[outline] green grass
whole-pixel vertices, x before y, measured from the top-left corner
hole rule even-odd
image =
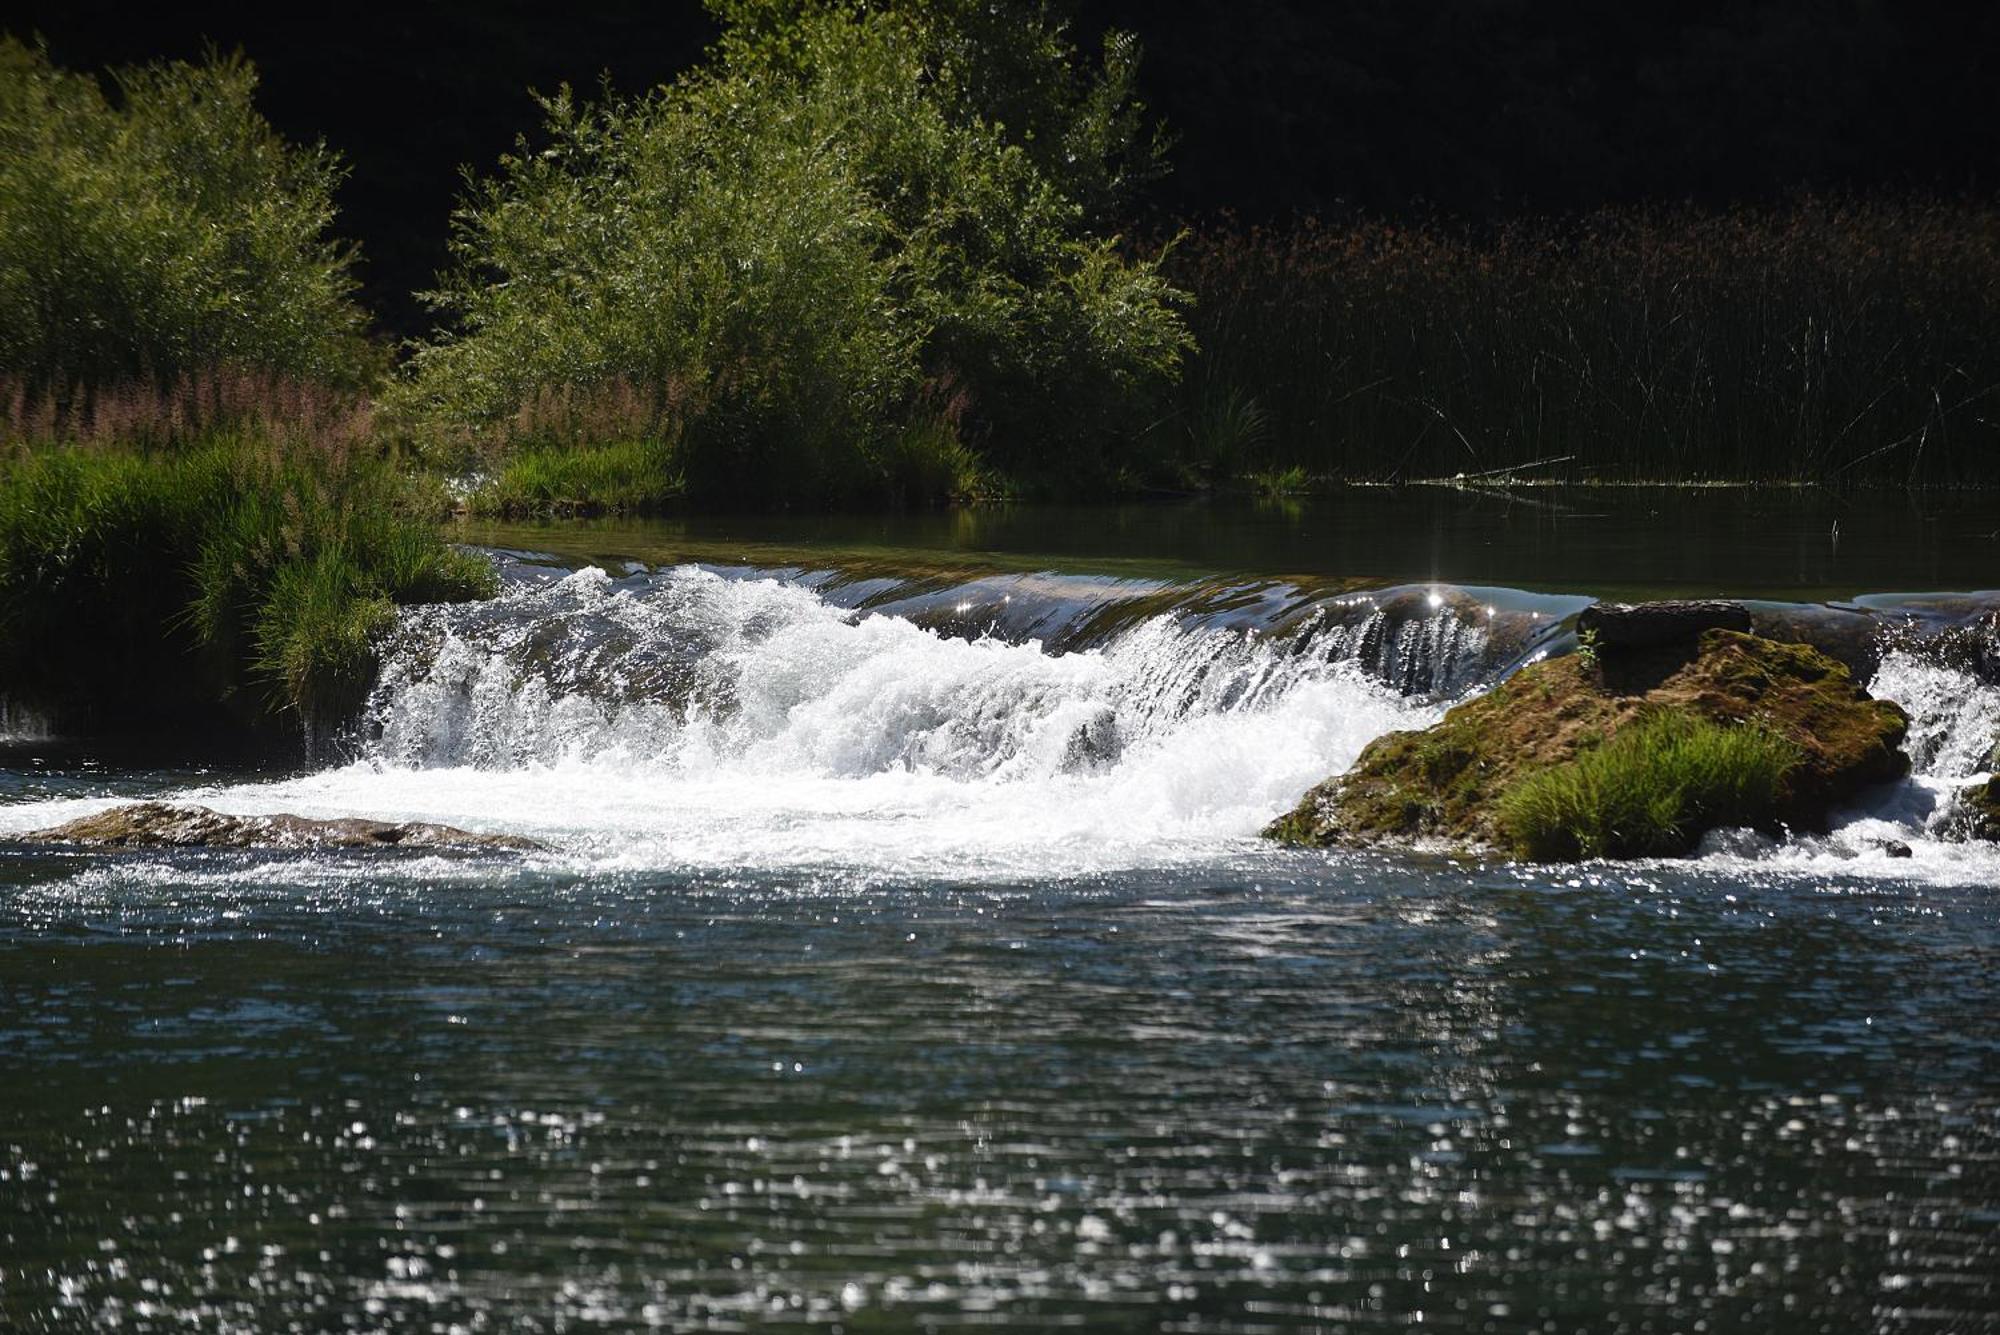
[[[374,671],[373,645],[397,604],[468,599],[492,593],[495,578],[485,560],[447,545],[438,527],[434,496],[374,458],[326,453],[228,434],[169,452],[37,447],[0,460],[0,693],[85,729],[184,730],[225,723],[256,729],[289,717],[313,743],[326,738],[362,702]]]
[[[1594,857],[1669,856],[1687,852],[1706,830],[1722,826],[1770,827],[1775,818],[1787,773],[1801,760],[1796,745],[1757,725],[1724,727],[1678,711],[1665,711],[1629,726],[1572,762],[1525,777],[1500,798],[1500,823],[1517,855],[1542,862]]]

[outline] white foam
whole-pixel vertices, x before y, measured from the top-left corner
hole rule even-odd
[[[855,615],[781,580],[729,578],[689,567],[616,579],[595,569],[518,586],[497,603],[407,613],[370,707],[376,736],[359,762],[283,782],[195,788],[173,796],[231,812],[424,820],[536,836],[575,870],[817,870],[991,881],[1281,856],[1255,839],[1262,826],[1389,729],[1424,727],[1443,707],[1400,696],[1353,663],[1232,629],[1197,628],[1163,615],[1135,624],[1098,649],[1052,655],[1038,644],[949,637],[895,617]],[[2000,728],[2000,691],[1903,653],[1890,655],[1871,687],[1911,711],[1916,774],[1841,817],[1830,835],[1781,841],[1717,835],[1704,847],[1706,867],[2000,884],[2000,849],[1943,838],[1955,790],[1985,777],[1979,767]],[[0,831],[31,830],[114,804],[96,799],[0,806]],[[1448,627],[1410,632],[1412,654],[1429,639],[1450,650]],[[1890,858],[1891,842],[1908,843],[1912,858]]]
[[[1780,871],[1812,876],[1841,876],[1968,886],[2000,886],[2000,845],[1951,838],[1959,792],[1993,777],[1984,769],[2000,736],[2000,691],[1969,673],[1929,662],[1919,654],[1899,650],[1886,654],[1868,688],[1871,694],[1900,704],[1911,718],[1906,748],[1913,762],[1910,777],[1870,794],[1852,808],[1835,814],[1827,834],[1801,834],[1779,842],[1750,836],[1745,832],[1720,832],[1703,843],[1704,862],[1719,868]],[[1895,845],[1909,849],[1909,856],[1891,856]]]
[[[176,796],[231,812],[417,819],[530,834],[592,868],[852,868],[981,879],[1171,865],[1213,858],[1231,843],[1250,844],[1262,826],[1387,729],[1422,726],[1438,713],[1371,680],[1352,664],[1294,656],[1240,631],[1186,629],[1164,615],[1136,626],[1103,649],[1050,655],[1037,644],[949,638],[893,617],[853,617],[801,588],[769,580],[729,580],[689,567],[664,578],[619,582],[593,570],[519,593],[510,618],[429,611],[384,673],[373,707],[381,737],[362,762],[284,782],[195,789]],[[673,690],[634,694],[634,657],[604,647],[655,644],[671,635],[690,642]],[[0,826],[25,830],[111,804],[96,800],[0,809]],[[582,618],[594,634],[548,644],[550,625]]]
[[[2000,688],[1980,681],[1969,673],[1934,664],[1904,649],[1886,654],[1868,688],[1873,695],[1899,703],[1910,716],[1911,725],[1906,744],[1916,774],[1960,780],[1983,771],[2000,739]]]

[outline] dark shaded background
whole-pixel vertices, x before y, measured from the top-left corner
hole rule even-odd
[[[1249,221],[1281,220],[1301,213],[1439,214],[1478,219],[1642,201],[1759,202],[1803,191],[1991,193],[2000,182],[2000,4],[1905,0],[1237,0],[1233,3],[1076,0],[1079,34],[1088,45],[1107,24],[1136,30],[1146,46],[1145,95],[1176,135],[1175,172],[1140,203],[1141,227],[1230,213]],[[568,6],[513,0],[286,7],[195,1],[136,10],[108,0],[28,5],[0,22],[17,35],[42,34],[59,64],[83,69],[240,46],[264,71],[264,110],[289,137],[326,140],[352,164],[342,197],[344,229],[363,243],[365,298],[392,332],[420,330],[425,316],[409,295],[436,271],[462,164],[484,169],[537,119],[525,90],[610,80],[626,92],[666,80],[696,60],[715,30],[697,0],[609,0]]]

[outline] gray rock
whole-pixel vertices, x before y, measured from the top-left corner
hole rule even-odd
[[[1913,851],[1908,844],[1898,840],[1886,840],[1882,846],[1887,857],[1891,859],[1904,859],[1913,857]]]
[[[470,850],[534,851],[544,847],[534,841],[513,835],[476,833],[449,826],[418,822],[385,822],[354,818],[319,820],[288,814],[232,816],[201,807],[142,801],[20,836],[20,842],[66,843],[109,848],[143,847],[265,848],[313,850],[411,848]]]
[[[1635,604],[1597,603],[1581,612],[1577,622],[1579,635],[1594,635],[1600,649],[1643,649],[1680,644],[1692,645],[1704,631],[1718,628],[1747,633],[1753,628],[1749,611],[1738,603],[1712,600],[1674,600]]]

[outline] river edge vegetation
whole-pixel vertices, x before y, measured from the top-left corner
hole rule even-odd
[[[373,646],[397,604],[490,594],[491,568],[444,541],[442,488],[401,468],[375,429],[369,400],[388,363],[364,336],[367,317],[351,300],[351,252],[328,238],[338,166],[325,151],[283,144],[253,108],[254,71],[236,58],[126,72],[113,99],[93,80],[54,69],[38,50],[0,41],[0,488],[0,692],[79,731],[235,731],[300,736],[313,748],[356,707],[373,677]]]
[[[1634,210],[1488,226],[1356,222],[1139,235],[1129,229],[1134,195],[1166,169],[1169,148],[1136,100],[1137,43],[1118,33],[1087,57],[1045,10],[950,1],[770,4],[714,0],[725,31],[706,63],[670,86],[635,97],[544,96],[540,124],[492,172],[468,177],[429,337],[395,351],[370,338],[331,201],[342,167],[325,149],[282,142],[255,111],[256,71],[237,57],[124,71],[110,89],[9,38],[0,53],[0,692],[110,726],[180,714],[323,733],[356,705],[372,669],[372,642],[398,602],[481,596],[492,575],[448,544],[447,515],[564,516],[712,507],[893,508],[988,499],[1270,492],[1435,478],[1956,486],[2000,483],[2000,209],[1976,200],[1811,201],[1739,211]]]

